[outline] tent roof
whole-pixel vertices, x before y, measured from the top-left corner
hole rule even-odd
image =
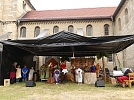
[[[121,51],[134,43],[134,35],[130,35],[114,36],[109,36],[91,37],[86,37],[78,35],[74,33],[63,31],[56,33],[50,36],[45,37],[37,39],[19,40],[11,40],[1,41],[2,44],[4,44],[4,46],[9,45],[13,47],[14,49],[17,48],[23,49],[32,53],[36,55],[49,56],[70,56],[70,58],[73,54],[74,51],[74,56],[80,57],[83,56],[95,56],[97,52],[106,51],[109,53],[116,53],[120,51]]]

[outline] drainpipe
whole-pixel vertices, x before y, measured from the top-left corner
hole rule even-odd
[[[17,24],[17,41],[19,37],[19,28],[20,20],[18,18],[17,22],[16,26]]]

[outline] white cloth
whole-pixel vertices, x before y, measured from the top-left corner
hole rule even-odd
[[[21,74],[21,68],[17,68],[16,74],[16,78],[21,78],[22,77]]]
[[[30,69],[28,80],[32,80],[33,78],[34,69]]]
[[[64,69],[61,71],[65,73],[63,74],[68,73],[68,70],[66,69]]]
[[[78,82],[82,82],[82,69],[78,68],[76,71],[78,77],[76,78],[78,78]]]

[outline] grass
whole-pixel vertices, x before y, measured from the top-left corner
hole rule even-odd
[[[75,83],[57,84],[48,84],[44,82],[36,82],[36,87],[25,87],[25,83],[21,83],[15,84],[8,86],[0,86],[0,100],[133,100],[134,98],[134,87],[132,87],[132,89],[127,88],[129,87],[124,88],[120,87],[115,87],[115,85],[107,84],[105,84],[105,87],[96,87],[93,85],[86,84],[78,85]]]

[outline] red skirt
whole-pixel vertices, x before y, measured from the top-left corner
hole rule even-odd
[[[17,77],[16,76],[16,72],[10,72],[10,79]]]

